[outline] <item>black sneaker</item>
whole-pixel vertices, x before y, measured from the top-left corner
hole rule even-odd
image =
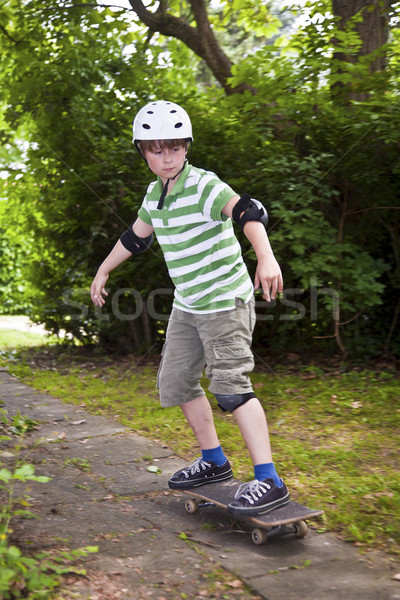
[[[235,499],[229,503],[227,509],[228,513],[238,516],[255,516],[267,513],[290,502],[290,497],[285,484],[281,479],[282,486],[278,487],[273,480],[268,478],[262,481],[256,480],[241,485],[235,495]]]
[[[233,474],[230,464],[228,460],[221,466],[218,466],[211,461],[205,461],[200,457],[187,467],[179,470],[169,479],[168,484],[171,489],[183,489],[202,486],[203,485],[225,480],[231,478]]]

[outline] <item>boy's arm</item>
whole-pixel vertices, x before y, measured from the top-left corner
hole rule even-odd
[[[281,270],[272,250],[265,227],[261,222],[255,221],[250,221],[245,224],[243,231],[255,250],[258,261],[254,282],[254,286],[256,290],[261,287],[263,291],[263,298],[267,301],[275,300],[277,292],[283,292],[283,280]],[[225,215],[231,218],[233,209],[239,200],[239,196],[234,196],[225,206],[222,211]]]
[[[94,305],[99,307],[103,306],[105,302],[105,298],[108,294],[105,289],[105,285],[109,277],[109,273],[127,259],[131,257],[132,253],[127,250],[123,245],[119,239],[114,247],[100,266],[90,288],[90,293],[91,299]],[[149,236],[153,233],[153,227],[147,224],[138,217],[132,226],[133,231],[139,238],[145,238]]]

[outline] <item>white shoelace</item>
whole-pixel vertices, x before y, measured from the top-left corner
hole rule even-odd
[[[198,474],[201,470],[204,470],[209,467],[211,467],[211,464],[204,461],[202,457],[198,457],[200,458],[195,459],[191,465],[185,469],[184,469],[183,473],[187,479],[190,475],[194,475],[197,471]]]
[[[265,493],[272,488],[268,483],[257,480],[254,480],[248,483],[241,484],[237,491],[235,495],[235,499],[244,498],[242,499],[248,500],[249,503],[252,504],[260,498]]]

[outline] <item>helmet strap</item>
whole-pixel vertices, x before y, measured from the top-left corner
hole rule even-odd
[[[168,185],[170,181],[172,181],[178,177],[183,170],[187,162],[187,158],[185,160],[182,167],[175,176],[168,179],[163,187],[163,188],[157,207],[158,210],[161,210],[163,206],[165,198],[167,194],[168,190]]]

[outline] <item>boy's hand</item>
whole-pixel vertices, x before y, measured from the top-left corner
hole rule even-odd
[[[105,289],[105,285],[108,279],[109,275],[105,274],[98,273],[92,283],[90,290],[90,294],[92,302],[95,306],[102,307],[105,303],[105,299],[103,296],[107,297],[108,293]]]
[[[277,294],[283,291],[283,280],[280,267],[273,255],[269,257],[258,261],[255,277],[254,286],[256,290],[262,287],[263,293],[263,298],[268,302],[275,299]]]

